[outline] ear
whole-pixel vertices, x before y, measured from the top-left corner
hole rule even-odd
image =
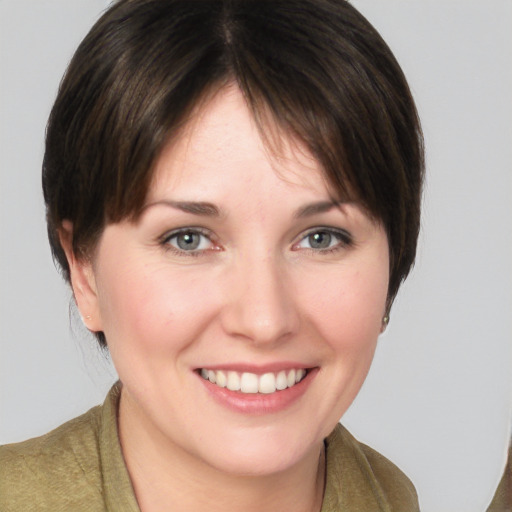
[[[70,271],[71,284],[75,300],[84,323],[89,330],[94,332],[103,331],[95,278],[91,261],[87,257],[75,254],[72,244],[73,238],[73,226],[70,221],[64,220],[59,230],[59,239],[66,256]]]

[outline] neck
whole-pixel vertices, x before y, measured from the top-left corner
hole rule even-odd
[[[219,511],[226,512],[243,510],[248,512],[264,510],[268,512],[291,510],[295,512],[320,512],[325,482],[325,456],[323,442],[292,467],[276,473],[260,475],[242,475],[226,473],[206,463],[165,438],[162,433],[151,430],[134,419],[126,410],[121,399],[119,422],[120,437],[124,457],[141,512],[163,512],[167,511],[180,512]]]

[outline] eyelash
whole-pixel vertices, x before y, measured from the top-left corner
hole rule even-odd
[[[212,239],[212,235],[210,231],[197,227],[187,227],[174,230],[165,234],[160,240],[160,243],[166,251],[170,251],[179,256],[190,256],[197,257],[202,255],[207,251],[214,251],[219,249],[215,247],[215,243]],[[171,244],[171,240],[175,239],[181,235],[188,235],[198,235],[207,239],[213,247],[205,249],[195,249],[189,250],[181,249]]]
[[[300,250],[299,244],[306,240],[313,235],[319,234],[328,235],[338,241],[335,245],[324,248],[301,248],[314,253],[328,254],[336,252],[340,250],[345,249],[354,245],[354,241],[352,236],[350,233],[343,229],[328,227],[316,227],[309,230],[303,235],[301,237],[299,241],[293,245],[293,250]]]
[[[208,230],[198,227],[187,227],[174,230],[163,235],[159,241],[166,251],[170,251],[179,256],[189,256],[198,257],[203,255],[207,252],[220,250],[212,239],[212,233]],[[292,247],[293,251],[302,250],[317,254],[327,254],[334,253],[340,250],[345,249],[354,245],[353,236],[345,230],[331,227],[316,227],[310,229],[303,234],[298,242],[294,243]],[[171,240],[176,239],[181,235],[188,235],[198,235],[207,239],[213,247],[187,250],[177,247],[171,244]],[[299,245],[313,235],[319,234],[327,235],[338,241],[335,245],[322,248],[305,247],[301,248]]]

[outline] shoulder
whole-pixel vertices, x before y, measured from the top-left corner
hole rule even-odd
[[[512,510],[512,444],[509,449],[508,458],[503,475],[497,488],[494,496],[486,512],[503,512]]]
[[[419,510],[418,499],[415,487],[409,478],[391,461],[370,447],[362,443],[358,443],[363,457],[368,466],[371,471],[371,476],[379,486],[389,502],[393,506],[392,510],[406,510],[408,511]]]
[[[24,442],[7,445],[0,447],[0,510],[7,512],[39,510],[82,510],[79,503],[88,503],[89,507],[96,502],[101,503],[101,476],[99,454],[99,434],[101,418],[100,407],[95,407],[83,415],[68,422],[47,434]],[[98,510],[97,506],[86,510]]]
[[[356,509],[356,502],[362,511],[367,509],[397,512],[412,512],[419,511],[419,505],[416,491],[410,479],[391,461],[370,447],[358,441],[342,426],[338,425],[331,435],[326,439],[327,451],[328,482],[339,503],[343,503],[347,510]]]

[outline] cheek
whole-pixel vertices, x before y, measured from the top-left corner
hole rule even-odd
[[[179,349],[191,342],[212,313],[215,301],[205,286],[201,276],[188,272],[171,272],[167,266],[139,266],[128,263],[105,272],[99,295],[99,301],[105,335],[111,351],[118,352],[121,344],[124,351],[145,352],[162,353],[171,349]]]
[[[374,268],[359,270],[342,270],[338,272],[326,272],[322,275],[317,275],[313,286],[302,286],[298,295],[303,304],[308,306],[309,316],[316,327],[322,334],[322,338],[328,341],[334,350],[363,351],[369,347],[372,351],[380,332],[386,303],[388,284],[388,276],[387,267],[376,264]]]

